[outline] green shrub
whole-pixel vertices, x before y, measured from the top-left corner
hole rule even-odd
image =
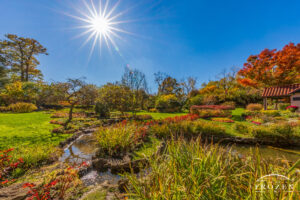
[[[295,118],[300,116],[296,113],[292,112],[289,110],[284,110],[286,111],[281,111],[281,116],[289,118]]]
[[[195,121],[193,125],[194,134],[197,135],[201,134],[208,135],[224,135],[226,132],[225,128],[221,126],[211,122],[199,121]]]
[[[9,108],[12,112],[17,113],[29,113],[34,111],[38,109],[37,108],[34,104],[30,103],[19,102],[19,103],[9,105]]]
[[[158,97],[155,104],[155,108],[160,112],[165,112],[169,113],[174,112],[179,112],[181,109],[181,105],[178,99],[175,95],[171,94],[169,95],[162,95]]]
[[[225,134],[225,128],[216,124],[212,122],[206,121],[180,121],[182,122],[170,123],[156,124],[151,126],[150,129],[151,134],[155,135],[160,138],[168,138],[180,136],[186,136],[188,137],[202,135],[200,134],[209,135],[216,135]]]
[[[200,118],[204,118],[219,117],[231,117],[231,112],[227,110],[197,110],[196,113],[192,113],[195,114],[199,115]]]
[[[197,95],[195,96],[194,96],[188,99],[188,100],[185,107],[188,109],[191,107],[189,106],[198,105],[202,105],[203,103],[203,96],[201,95]]]
[[[267,126],[253,126],[249,129],[252,136],[258,138],[269,138],[286,139],[290,139],[293,137],[298,137],[300,136],[297,129],[298,127],[293,126],[289,123],[277,123],[279,124],[275,124]]]
[[[249,126],[246,124],[241,122],[237,122],[233,125],[233,129],[239,133],[244,135],[248,135],[249,133]]]
[[[110,112],[108,107],[107,104],[99,102],[97,102],[95,107],[95,111],[99,116],[101,118],[109,118],[110,116]]]
[[[280,116],[280,111],[276,110],[263,110],[262,109],[261,114],[272,117],[276,117]]]
[[[286,110],[287,107],[291,105],[288,103],[280,103],[278,106],[279,110]]]
[[[263,106],[260,104],[248,104],[246,108],[246,110],[255,111],[259,111],[263,109]]]

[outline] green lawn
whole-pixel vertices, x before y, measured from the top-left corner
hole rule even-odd
[[[24,159],[27,166],[28,167],[39,164],[44,161],[48,159],[51,154],[57,149],[53,148],[58,145],[60,141],[62,141],[71,135],[52,135],[51,130],[56,126],[49,123],[50,119],[51,121],[50,115],[43,112],[35,112],[33,113],[16,114],[4,113],[6,114],[0,113],[0,150],[2,150],[10,148],[14,148],[13,155],[14,159],[21,157]]]

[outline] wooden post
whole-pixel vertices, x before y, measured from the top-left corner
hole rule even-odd
[[[278,99],[276,99],[275,104],[275,110],[278,110]]]
[[[267,98],[263,98],[264,110],[267,110]]]

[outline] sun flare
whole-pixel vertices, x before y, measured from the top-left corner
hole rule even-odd
[[[83,29],[83,32],[76,37],[88,36],[83,44],[84,45],[93,40],[90,54],[92,54],[97,43],[98,43],[101,49],[102,47],[102,43],[105,43],[109,50],[112,45],[117,52],[119,48],[118,48],[115,41],[116,38],[121,39],[120,33],[130,34],[130,33],[120,28],[120,25],[128,21],[122,21],[118,19],[126,12],[116,12],[120,1],[115,4],[111,6],[109,4],[109,0],[104,1],[100,0],[96,3],[92,0],[89,1],[83,0],[85,11],[81,9],[77,9],[79,16],[71,15],[69,14],[67,15],[78,20],[83,24],[75,28]]]
[[[94,19],[90,22],[92,23],[91,28],[93,28],[98,34],[102,34],[104,35],[108,34],[111,30],[109,24],[109,23],[105,18],[101,17],[98,17]]]

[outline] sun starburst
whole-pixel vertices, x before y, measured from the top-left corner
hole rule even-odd
[[[75,37],[87,36],[87,38],[83,44],[84,46],[92,40],[92,46],[90,56],[93,52],[97,43],[100,45],[100,50],[102,47],[102,43],[106,44],[107,48],[114,47],[114,49],[118,51],[118,47],[116,45],[115,39],[117,38],[121,39],[120,33],[125,33],[130,34],[130,33],[118,27],[122,24],[127,22],[118,20],[125,12],[120,12],[116,13],[117,8],[120,2],[120,0],[116,3],[114,5],[110,6],[109,0],[104,1],[100,0],[95,4],[93,0],[90,0],[88,3],[86,0],[82,0],[86,11],[84,11],[81,9],[77,9],[79,15],[67,15],[78,20],[84,24],[75,28],[83,29],[84,31],[80,34]]]

